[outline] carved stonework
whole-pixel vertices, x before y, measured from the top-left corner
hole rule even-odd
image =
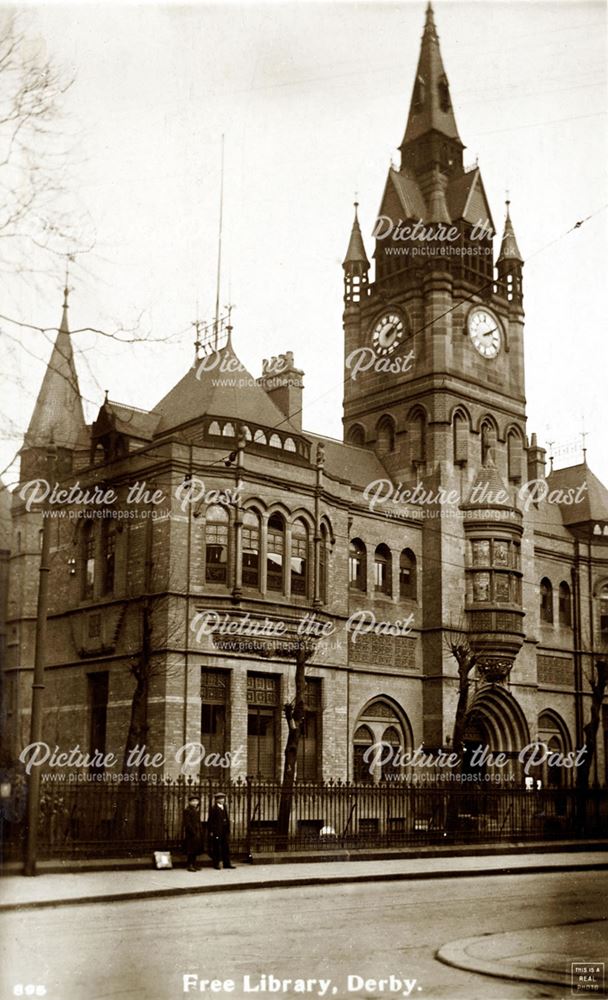
[[[483,681],[493,684],[498,683],[506,683],[513,665],[513,661],[502,658],[488,656],[482,657],[477,661],[477,669],[480,676]]]

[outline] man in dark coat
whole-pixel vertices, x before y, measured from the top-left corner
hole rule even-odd
[[[219,792],[214,795],[213,803],[210,808],[207,827],[209,838],[209,846],[214,868],[220,870],[220,859],[226,869],[231,869],[235,867],[231,864],[229,847],[230,821],[226,806],[225,793]]]
[[[187,870],[192,872],[200,870],[196,863],[197,856],[201,851],[201,833],[200,802],[199,797],[193,794],[189,796],[188,805],[185,809],[183,814],[184,836],[184,848],[187,858]]]

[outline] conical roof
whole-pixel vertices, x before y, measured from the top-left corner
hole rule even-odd
[[[58,447],[73,449],[86,438],[86,428],[67,315],[68,307],[68,290],[65,289],[61,324],[42,383],[24,441],[24,448],[43,447],[52,442]]]
[[[228,417],[235,421],[248,421],[270,428],[279,426],[283,429],[299,434],[297,428],[289,421],[254,378],[241,363],[228,340],[225,346],[206,359],[200,359],[152,410],[161,416],[155,434],[192,422],[205,415]]]
[[[492,459],[488,458],[485,465],[481,466],[472,484],[467,497],[462,505],[463,508],[472,509],[498,509],[513,508],[514,505],[510,491],[502,479]]]
[[[509,200],[506,203],[506,213],[505,226],[498,261],[507,260],[515,260],[519,262],[524,262],[519,250],[510,216],[509,207]]]
[[[413,141],[431,130],[435,130],[449,137],[460,141],[449,91],[449,85],[442,60],[432,7],[430,2],[427,7],[425,24],[417,70],[407,124],[402,145]]]
[[[348,246],[343,266],[353,263],[362,263],[369,267],[369,262],[367,257],[363,240],[359,224],[357,210],[359,204],[355,203],[355,214]]]

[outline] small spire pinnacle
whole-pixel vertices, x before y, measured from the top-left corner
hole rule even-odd
[[[357,200],[354,203],[354,219],[348,246],[343,266],[354,263],[362,263],[369,269],[369,264],[360,228],[358,217],[358,210],[359,204]]]
[[[506,259],[513,260],[523,263],[523,259],[519,250],[514,230],[510,216],[510,199],[507,191],[507,197],[505,201],[506,210],[504,231],[498,262]]]

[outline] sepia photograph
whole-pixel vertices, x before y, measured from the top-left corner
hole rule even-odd
[[[604,0],[64,0],[0,4],[0,999],[141,1000],[288,998],[471,1000],[608,997],[608,447],[606,279],[608,272],[608,6]]]

